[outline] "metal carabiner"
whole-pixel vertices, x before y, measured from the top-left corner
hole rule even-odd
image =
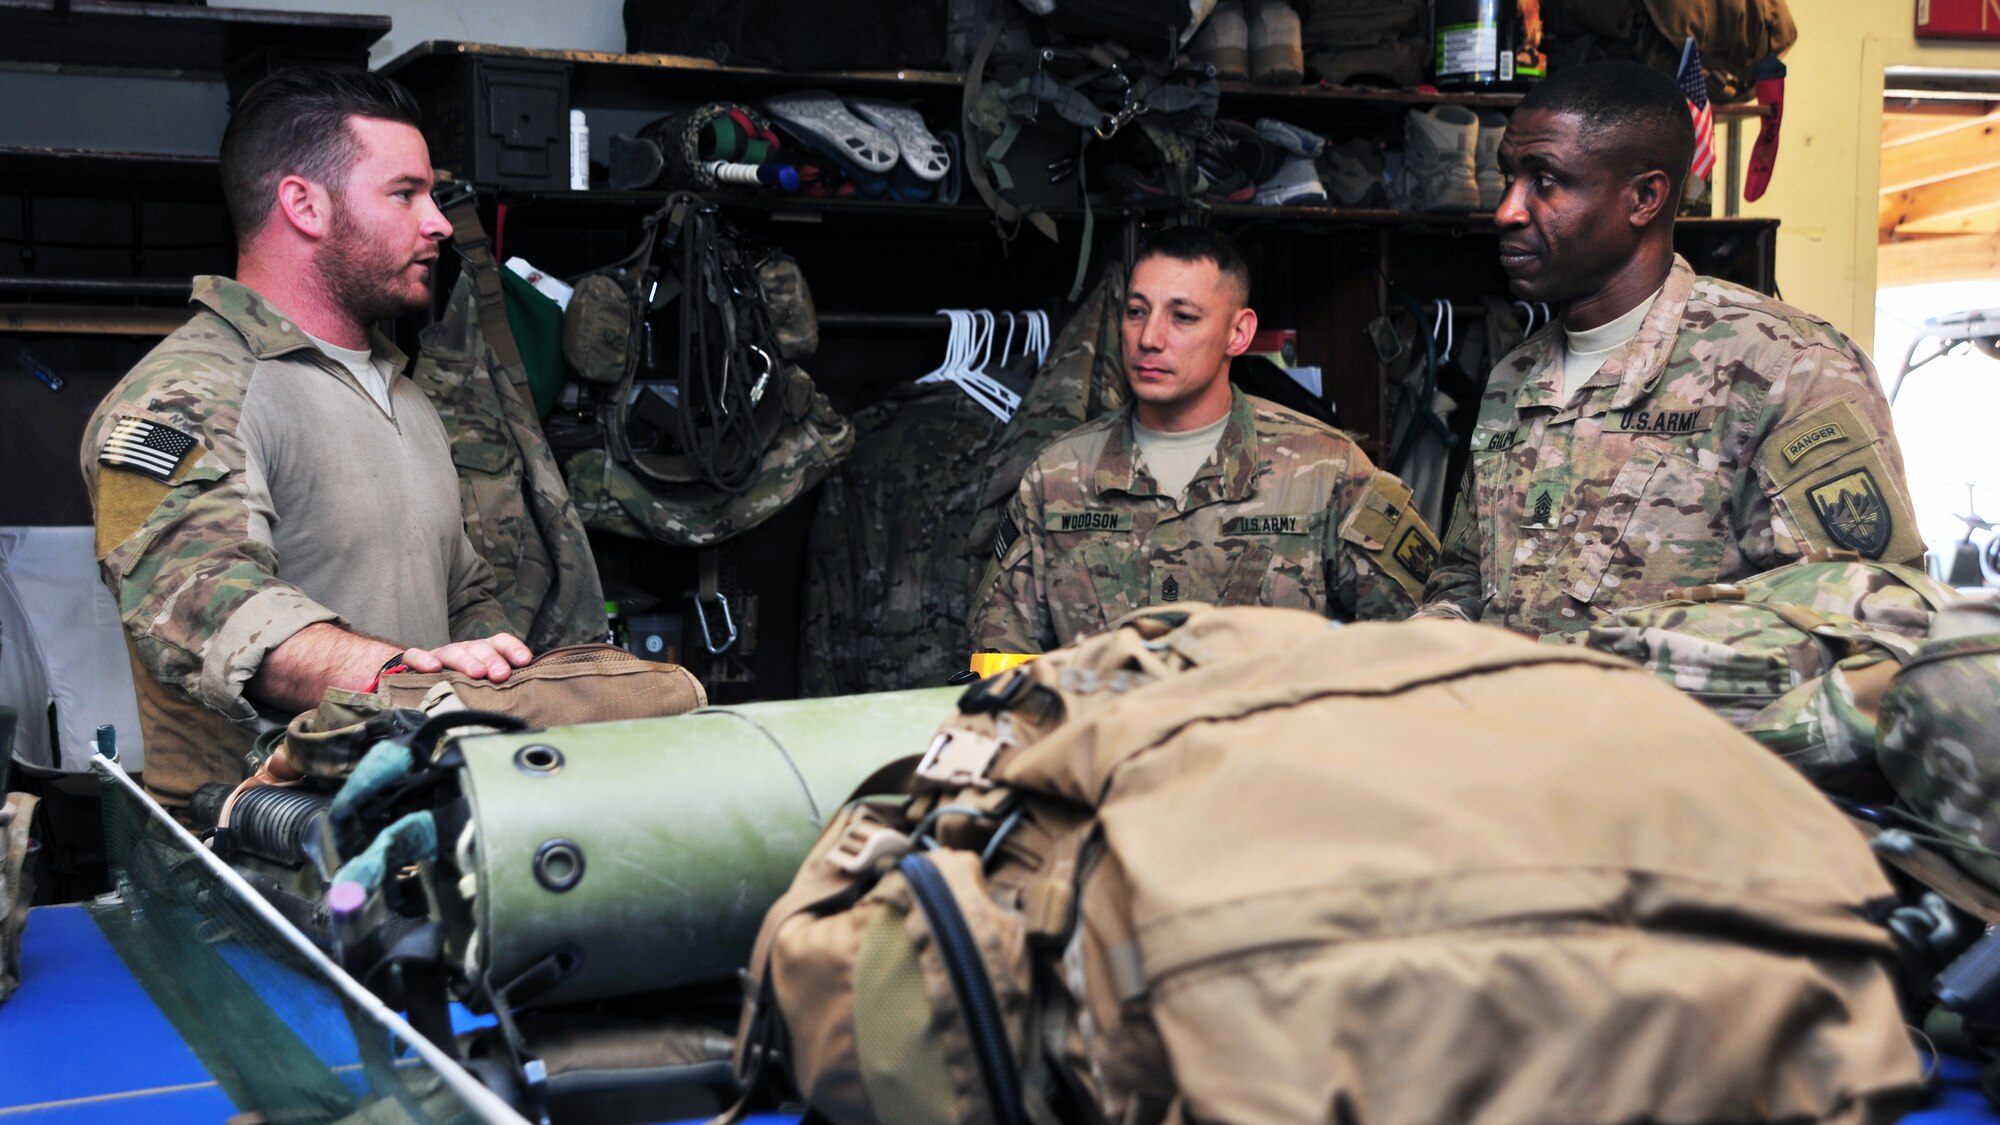
[[[1134,118],[1143,114],[1148,110],[1145,101],[1128,102],[1114,113],[1106,115],[1103,121],[1092,129],[1098,138],[1107,140],[1111,138]]]
[[[749,351],[755,354],[762,361],[763,367],[749,393],[752,404],[759,402],[768,385],[771,373],[775,366],[771,356],[760,347],[753,345],[746,345]]]
[[[725,594],[718,591],[712,596],[719,607],[726,635],[720,644],[716,643],[702,595],[695,596],[694,603],[705,649],[711,655],[719,656],[729,651],[736,643],[739,635]]]
[[[476,196],[476,190],[470,181],[452,180],[437,183],[433,186],[431,194],[435,205],[441,211],[445,211],[471,197]]]

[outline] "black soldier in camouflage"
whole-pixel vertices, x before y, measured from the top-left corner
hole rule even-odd
[[[1912,563],[1921,553],[1887,401],[1866,355],[1827,322],[1764,295],[1696,273],[1673,249],[1673,212],[1695,143],[1683,97],[1670,80],[1636,63],[1599,63],[1563,70],[1528,95],[1510,122],[1499,156],[1511,183],[1497,213],[1501,262],[1516,296],[1564,303],[1560,323],[1535,334],[1496,365],[1485,391],[1464,480],[1422,614],[1496,623],[1534,636],[1576,639],[1620,609],[1665,600],[1678,588],[1743,579],[1792,561],[1838,549],[1884,563]]]

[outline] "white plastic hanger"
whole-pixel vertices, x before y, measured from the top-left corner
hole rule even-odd
[[[1442,337],[1443,343],[1437,353],[1437,365],[1441,368],[1449,361],[1455,346],[1455,311],[1449,299],[1440,298],[1435,301],[1435,310],[1432,335],[1434,341]]]
[[[1001,315],[1006,315],[1008,327],[1006,339],[1002,347],[999,363],[1004,370],[1011,359],[1016,327],[1016,314],[1010,310]]]
[[[974,348],[978,354],[978,367],[964,369],[958,382],[966,391],[1004,421],[1011,419],[1012,411],[1020,405],[1019,396],[985,373],[991,365],[994,340],[997,334],[997,316],[989,310],[979,310],[971,314],[979,325]]]
[[[983,368],[990,358],[995,321],[991,313],[977,314],[968,310],[939,309],[938,314],[946,317],[950,325],[945,359],[938,369],[920,378],[919,383],[952,382],[979,405],[1005,424],[1020,401],[1012,391],[983,374]],[[980,362],[982,370],[975,371],[972,366],[975,359]]]
[[[964,342],[967,326],[956,310],[938,310],[939,314],[947,318],[949,325],[945,356],[939,367],[916,380],[919,384],[929,384],[948,380],[950,374],[954,369]]]

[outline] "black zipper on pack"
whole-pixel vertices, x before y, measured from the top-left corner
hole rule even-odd
[[[1018,1077],[990,978],[967,923],[942,875],[922,852],[906,855],[898,865],[930,923],[967,1021],[989,1097],[1001,1125],[1021,1125],[1022,1111]]]

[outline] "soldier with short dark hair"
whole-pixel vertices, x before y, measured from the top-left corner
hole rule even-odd
[[[1596,63],[1560,70],[1522,99],[1498,152],[1509,186],[1496,214],[1501,265],[1516,296],[1560,304],[1561,318],[1497,363],[1485,390],[1466,475],[1422,613],[1496,623],[1532,635],[1575,636],[1619,608],[1663,600],[1673,589],[1740,579],[1817,552],[1845,550],[1884,562],[1913,563],[1922,553],[1887,403],[1867,356],[1827,322],[1759,293],[1695,273],[1673,250],[1673,220],[1696,145],[1687,102],[1672,80],[1638,63]]]
[[[373,323],[428,308],[438,246],[450,229],[430,197],[433,176],[414,101],[396,82],[361,70],[301,69],[281,71],[245,92],[222,139],[221,172],[238,246],[238,276],[194,279],[194,317],[145,357],[100,404],[86,431],[80,459],[95,509],[100,572],[117,598],[137,672],[150,791],[178,811],[203,782],[241,780],[245,753],[264,716],[285,717],[315,707],[328,687],[366,690],[392,665],[502,680],[532,655],[507,629],[490,570],[466,538],[448,437],[431,403],[402,373],[405,358]]]
[[[1318,421],[1241,392],[1228,381],[1230,360],[1249,348],[1258,320],[1249,305],[1249,269],[1232,241],[1209,228],[1177,227],[1158,234],[1141,248],[1130,275],[1123,318],[1123,359],[1133,401],[1056,439],[1026,471],[993,546],[996,559],[971,620],[974,650],[1038,654],[1099,631],[1132,609],[1180,601],[1303,608],[1346,620],[1407,617],[1438,546],[1432,533],[1408,502],[1408,488],[1374,465],[1346,435]]]

